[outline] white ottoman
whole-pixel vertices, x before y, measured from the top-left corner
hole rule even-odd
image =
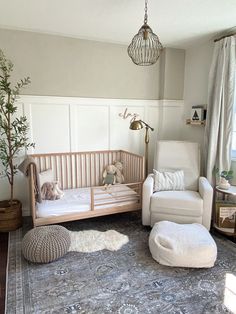
[[[168,266],[206,268],[213,267],[217,256],[217,248],[214,240],[208,231],[203,225],[195,223],[191,224],[179,224],[167,221],[161,221],[154,225],[149,237],[149,247],[153,258],[159,263]]]

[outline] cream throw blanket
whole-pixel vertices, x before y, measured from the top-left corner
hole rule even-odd
[[[30,165],[33,165],[33,172],[34,182],[35,186],[34,186],[36,201],[39,203],[43,202],[42,201],[40,187],[40,182],[38,169],[36,164],[34,158],[30,156],[26,156],[26,157],[23,161],[18,167],[18,168],[24,175],[28,177],[29,173],[29,169]]]

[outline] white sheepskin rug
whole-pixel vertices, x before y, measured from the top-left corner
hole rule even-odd
[[[84,231],[70,231],[71,240],[71,244],[69,250],[70,251],[84,252],[85,253],[93,252],[105,249],[112,251],[116,251],[120,249],[123,245],[129,242],[128,236],[122,234],[114,230],[110,230],[103,232],[98,231],[94,230],[88,230]]]

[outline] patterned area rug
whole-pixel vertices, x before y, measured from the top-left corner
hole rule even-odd
[[[151,229],[143,227],[137,214],[129,214],[115,215],[93,219],[62,224],[67,228],[73,231],[94,229],[102,231],[113,229],[129,236],[129,242],[118,251],[114,252],[106,250],[90,253],[69,252],[64,257],[53,263],[39,265],[26,262],[21,254],[21,240],[24,233],[30,228],[29,224],[24,225],[23,230],[19,230],[10,234],[8,285],[7,294],[7,313],[81,313],[86,314],[93,313],[100,314],[113,313],[124,314],[169,313],[173,314],[223,313],[233,313],[232,305],[236,298],[232,298],[232,286],[227,286],[227,279],[236,280],[236,246],[231,242],[215,236],[218,249],[218,257],[215,267],[208,269],[171,268],[160,265],[153,260],[148,249],[148,236]]]

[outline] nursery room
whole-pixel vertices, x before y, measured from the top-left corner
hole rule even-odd
[[[236,2],[216,0],[195,1],[191,0],[140,0],[60,1],[0,0],[0,259],[0,313],[12,314],[69,313],[98,314],[112,313],[123,314],[169,314],[236,313],[236,54]]]

